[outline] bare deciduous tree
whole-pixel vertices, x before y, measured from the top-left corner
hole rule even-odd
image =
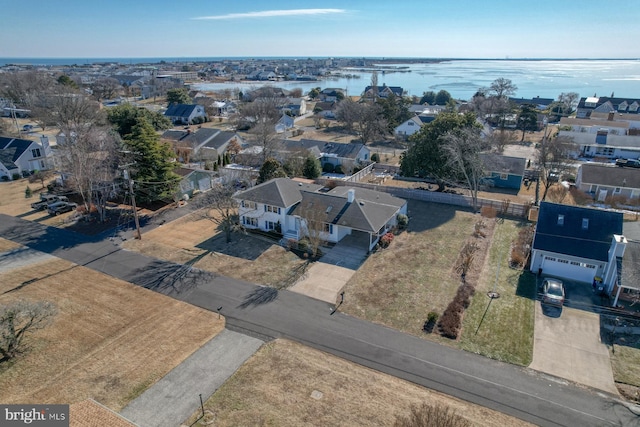
[[[115,98],[123,89],[122,85],[116,79],[107,77],[98,79],[91,85],[91,89],[93,93],[94,98],[98,100],[111,99]]]
[[[216,184],[208,191],[198,196],[197,201],[197,205],[202,209],[199,209],[200,216],[211,221],[220,227],[224,233],[227,243],[231,242],[231,233],[241,228],[238,221],[238,202],[232,197],[236,190],[234,186],[236,179],[227,179],[226,183]]]
[[[543,191],[542,200],[545,200],[550,187],[560,179],[565,174],[573,170],[573,165],[574,161],[573,156],[577,149],[577,145],[571,137],[557,136],[559,137],[544,138],[539,149],[538,156],[539,181],[543,186]]]
[[[280,109],[284,102],[283,98],[272,96],[267,96],[258,98],[252,102],[245,105],[241,113],[245,120],[252,124],[252,126],[249,132],[253,135],[258,145],[262,147],[262,155],[263,161],[272,156],[273,151],[278,138],[275,127],[282,114]]]
[[[26,350],[25,337],[37,330],[43,329],[50,323],[57,312],[56,308],[53,303],[46,301],[31,302],[29,301],[19,300],[4,306],[0,306],[0,362],[11,360],[18,355]]]
[[[459,132],[449,132],[443,138],[444,149],[447,154],[447,161],[454,172],[458,175],[462,177],[468,186],[471,194],[473,209],[477,211],[477,205],[478,193],[484,173],[484,163],[479,154],[488,148],[488,142],[482,138],[478,129],[474,128],[467,128]]]
[[[431,427],[435,426],[440,427],[470,427],[471,423],[460,415],[456,414],[454,410],[450,407],[441,405],[429,405],[424,403],[420,406],[412,404],[409,416],[397,416],[393,427]]]

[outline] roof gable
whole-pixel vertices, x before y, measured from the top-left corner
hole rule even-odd
[[[235,197],[240,200],[244,200],[256,202],[284,208],[288,208],[299,202],[302,198],[301,190],[315,191],[323,187],[316,184],[306,184],[286,178],[276,178],[244,191],[237,193]]]
[[[526,159],[518,157],[506,156],[490,153],[483,153],[479,155],[484,164],[485,169],[488,171],[506,173],[522,176],[526,167]]]
[[[0,137],[0,162],[8,169],[14,169],[17,167],[15,163],[29,148],[33,144],[40,145],[35,142],[30,140],[19,139],[6,137]]]
[[[199,107],[199,104],[171,104],[167,109],[164,114],[165,116],[176,117],[189,117],[193,112],[195,108]]]
[[[564,205],[546,202],[541,202],[533,245],[533,249],[543,250],[558,253],[602,261],[608,261],[608,253],[611,243],[614,234],[622,234],[623,214],[603,210]],[[588,228],[583,228],[584,219],[588,220]],[[559,221],[559,216],[563,217]]]

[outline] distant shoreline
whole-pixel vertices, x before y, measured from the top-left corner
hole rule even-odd
[[[19,66],[79,66],[114,63],[131,65],[136,64],[183,63],[187,62],[194,63],[203,63],[242,60],[268,61],[273,60],[287,60],[350,59],[359,59],[381,63],[433,63],[455,61],[521,61],[528,62],[563,61],[640,61],[640,58],[433,58],[389,57],[315,57],[311,56],[303,57],[268,57],[240,56],[238,57],[157,57],[87,58],[61,57],[57,58],[33,57],[12,57],[0,58],[0,66],[14,65]]]

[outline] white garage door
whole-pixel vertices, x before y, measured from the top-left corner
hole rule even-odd
[[[596,272],[596,265],[567,260],[565,259],[545,256],[542,266],[543,271],[543,275],[550,275],[557,276],[573,280],[592,283]]]

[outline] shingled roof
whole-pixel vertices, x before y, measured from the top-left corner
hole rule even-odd
[[[585,163],[580,166],[581,176],[580,182],[583,184],[596,184],[606,186],[636,188],[640,188],[640,169],[636,168],[620,167],[612,165],[608,165]]]
[[[506,173],[523,176],[526,166],[526,159],[524,158],[500,155],[492,153],[483,153],[479,155],[488,171]]]
[[[5,137],[0,137],[0,162],[9,170],[18,168],[15,163],[20,157],[29,147],[34,141]]]
[[[302,200],[302,196],[301,192],[304,190],[311,191],[315,191],[323,187],[321,185],[313,184],[307,184],[286,178],[276,178],[236,194],[235,199],[245,200],[286,208],[290,207]]]
[[[541,202],[533,245],[533,249],[541,250],[601,261],[608,261],[608,253],[614,234],[622,235],[623,215],[620,213],[596,209]],[[586,229],[583,227],[584,219],[588,220]],[[559,215],[563,216],[559,222]]]
[[[167,109],[164,114],[165,116],[172,117],[189,117],[195,108],[198,107],[198,104],[171,104]]]

